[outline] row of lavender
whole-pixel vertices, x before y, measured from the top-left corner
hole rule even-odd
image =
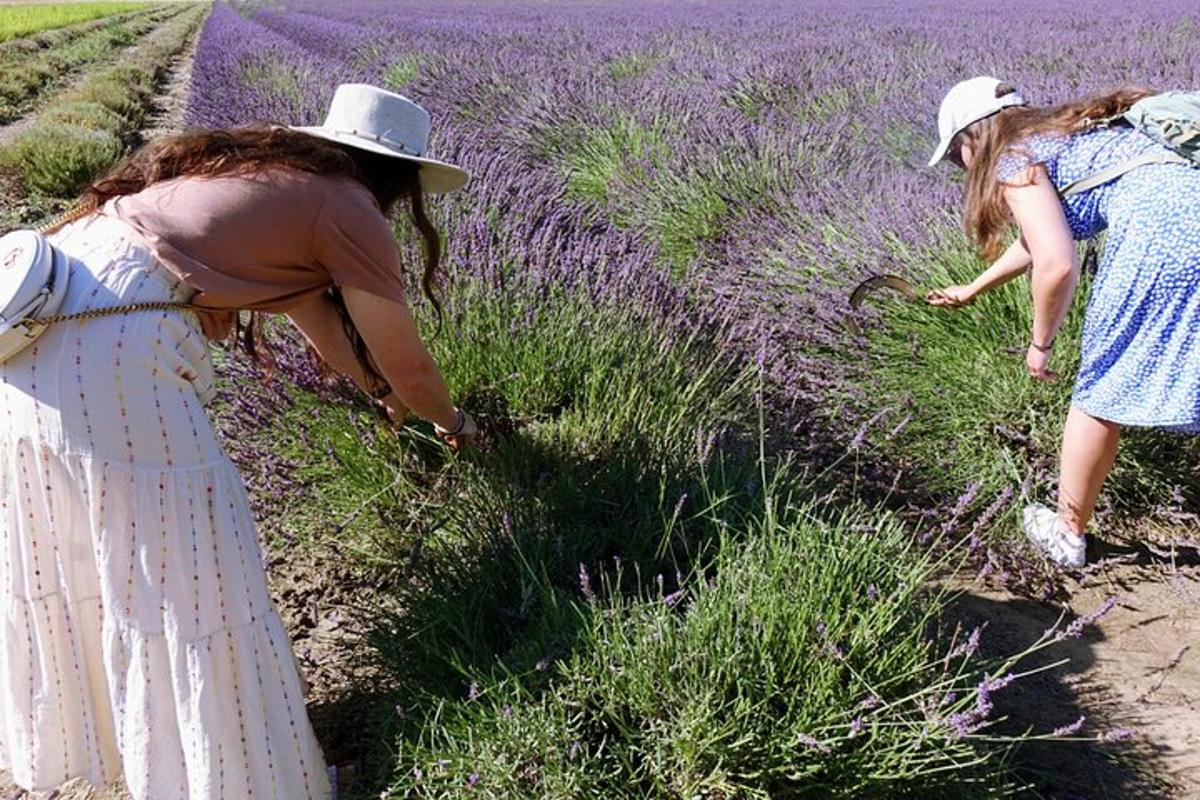
[[[362,79],[410,93],[435,113],[434,153],[462,164],[475,175],[469,191],[438,204],[455,269],[503,289],[513,278],[547,287],[569,282],[618,301],[631,300],[674,325],[720,330],[733,357],[764,364],[787,447],[834,461],[869,438],[886,439],[924,409],[874,386],[879,361],[842,327],[846,288],[870,272],[897,272],[920,280],[943,254],[965,251],[955,212],[960,190],[948,171],[923,168],[933,141],[933,114],[942,91],[963,75],[986,72],[1010,78],[1035,102],[1049,102],[1133,80],[1162,87],[1196,85],[1200,22],[1186,3],[1167,3],[1131,22],[1118,4],[1096,0],[1077,6],[1069,19],[1034,2],[1011,5],[1004,13],[937,2],[878,14],[846,7],[767,3],[730,8],[715,4],[637,8],[621,3],[578,4],[563,8],[520,3],[396,4],[367,0],[338,7],[303,0],[247,17],[218,5],[200,46],[190,107],[191,123],[222,125],[264,119],[293,123],[318,121],[337,82]],[[888,461],[867,459],[859,475],[887,491],[900,469]],[[1039,490],[1052,474],[1052,455],[1044,449],[1031,459]],[[964,487],[983,507],[993,500]]]
[[[846,284],[883,269],[919,277],[929,253],[962,243],[952,218],[959,191],[945,173],[921,168],[933,142],[933,114],[942,91],[964,75],[987,72],[1014,80],[1033,101],[1052,101],[1133,79],[1159,86],[1197,85],[1197,16],[1187,2],[1164,3],[1130,21],[1122,4],[1094,0],[1073,6],[1069,17],[1035,2],[1010,3],[1002,12],[937,2],[874,14],[843,6],[786,3],[633,7],[620,4],[397,4],[365,1],[336,7],[303,1],[247,19],[218,7],[201,48],[192,103],[193,122],[229,125],[257,118],[306,123],[319,118],[337,81],[397,82],[437,116],[436,153],[463,163],[477,175],[469,194],[443,208],[455,262],[472,271],[493,270],[502,256],[527,270],[577,270],[576,255],[546,250],[545,235],[566,246],[599,248],[603,274],[593,275],[606,290],[643,298],[658,276],[641,265],[666,251],[690,274],[705,314],[737,320],[732,337],[766,362],[773,382],[797,411],[795,434],[819,437],[812,415],[847,393],[863,393],[863,376],[845,380],[857,361],[827,356],[828,350],[850,347],[841,324]],[[596,132],[626,131],[607,142],[611,160],[583,202],[572,203],[570,171],[595,166],[576,157],[596,147]],[[505,234],[494,238],[481,221],[500,216]],[[842,416],[843,429],[863,422]],[[599,228],[589,212],[601,209]]]

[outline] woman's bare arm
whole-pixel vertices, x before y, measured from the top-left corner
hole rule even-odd
[[[1073,238],[1058,195],[1044,167],[1039,165],[1031,168],[1029,184],[1010,186],[1004,190],[1004,197],[1021,231],[1022,237],[1032,258],[1032,288],[1034,316],[1031,345],[1026,358],[1031,375],[1041,379],[1051,379],[1056,376],[1045,368],[1049,355],[1048,349],[1070,308],[1078,276],[1078,260]]]
[[[1019,236],[996,261],[966,286],[952,286],[930,292],[928,299],[932,305],[954,307],[967,304],[980,294],[1005,283],[1024,272],[1031,264],[1031,257],[1024,241],[1023,237]]]
[[[287,312],[288,317],[331,368],[348,377],[360,388],[367,392],[370,388],[364,371],[356,358],[352,345],[343,328],[341,318],[327,294],[320,294]]]
[[[342,290],[347,309],[382,374],[403,406],[444,429],[452,430],[458,426],[458,411],[452,401],[440,371],[421,339],[407,305],[347,285]]]
[[[372,358],[393,391],[381,400],[394,420],[403,419],[409,408],[447,431],[458,428],[458,411],[453,404],[439,370],[420,339],[406,306],[353,287],[342,287],[342,294],[352,319],[366,343]],[[290,318],[330,367],[346,375],[365,391],[369,388],[366,375],[344,330],[341,318],[330,299],[323,294],[287,312]],[[474,421],[466,414],[462,434],[443,436],[454,447],[471,443],[476,431]]]

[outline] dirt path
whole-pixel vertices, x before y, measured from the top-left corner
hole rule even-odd
[[[157,136],[182,131],[192,76],[192,68],[199,43],[201,26],[192,37],[190,44],[173,60],[169,67],[169,73],[160,92],[152,102],[146,125],[139,134],[141,141],[149,141]]]
[[[968,587],[955,609],[965,625],[986,622],[985,639],[993,653],[1011,652],[1027,646],[1056,621],[1061,610],[1068,610],[1068,619],[1100,607],[1111,596],[1117,604],[1078,640],[1066,640],[1041,654],[1041,664],[1069,657],[1070,664],[1019,683],[1003,709],[1020,727],[1029,723],[1042,732],[1086,718],[1081,736],[1128,728],[1135,732],[1131,739],[1114,745],[1039,743],[1026,748],[1019,760],[1042,775],[1045,797],[1062,799],[1155,798],[1174,800],[1200,797],[1200,569],[1194,554],[1173,561],[1168,557],[1100,566],[1085,576],[1067,580],[1064,599],[1040,604],[1002,591]]]

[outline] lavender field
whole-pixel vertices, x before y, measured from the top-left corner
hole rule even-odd
[[[411,95],[434,113],[434,153],[472,172],[470,188],[436,204],[452,267],[449,326],[433,343],[451,382],[484,422],[484,450],[447,463],[415,426],[397,441],[343,406],[352,396],[321,384],[296,348],[288,358],[290,381],[246,395],[243,362],[226,362],[230,391],[220,419],[276,546],[343,553],[347,583],[374,587],[351,607],[340,658],[362,662],[373,691],[348,690],[330,705],[363,761],[363,797],[800,797],[1171,796],[1170,781],[1132,769],[1061,768],[1064,753],[1080,765],[1155,748],[1126,729],[994,708],[993,694],[1054,662],[1035,653],[1063,642],[1064,628],[979,650],[980,630],[951,633],[944,578],[969,575],[1035,598],[1063,597],[1064,582],[1019,541],[1014,508],[1052,495],[1058,437],[1070,386],[1029,382],[1019,357],[1029,328],[1028,288],[1020,282],[957,314],[882,303],[859,337],[844,328],[848,289],[870,273],[895,272],[927,287],[959,282],[982,268],[959,228],[960,177],[926,167],[937,104],[948,85],[969,74],[1000,74],[1042,104],[1132,81],[1162,88],[1199,86],[1200,13],[1189,2],[1163,2],[1131,18],[1124,3],[841,3],[357,3],[216,4],[199,43],[188,107],[190,124],[221,127],[261,119],[308,125],[320,119],[337,82],[367,81]],[[1199,451],[1189,439],[1131,436],[1103,500],[1098,522],[1112,542],[1151,540],[1153,553],[1194,553]],[[302,656],[316,675],[332,656],[314,635]],[[1080,301],[1061,340],[1078,339]],[[1048,758],[1036,743],[1067,738]],[[1070,375],[1073,341],[1057,357]]]

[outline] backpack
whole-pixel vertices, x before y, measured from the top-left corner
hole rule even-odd
[[[1060,191],[1060,196],[1065,197],[1089,190],[1110,181],[1139,166],[1155,163],[1186,163],[1200,168],[1200,91],[1171,91],[1146,97],[1136,102],[1125,113],[1096,122],[1096,126],[1105,126],[1123,120],[1150,138],[1168,148],[1168,153],[1149,153],[1117,164],[1072,182]]]
[[[1086,191],[1109,182],[1139,166],[1157,163],[1183,163],[1200,168],[1200,91],[1169,91],[1145,97],[1136,102],[1124,113],[1096,122],[1095,126],[1107,126],[1116,122],[1124,122],[1167,148],[1169,152],[1152,152],[1124,161],[1072,182],[1058,192],[1063,198]],[[1083,262],[1083,272],[1094,272],[1098,259],[1098,243],[1093,237],[1087,245]]]

